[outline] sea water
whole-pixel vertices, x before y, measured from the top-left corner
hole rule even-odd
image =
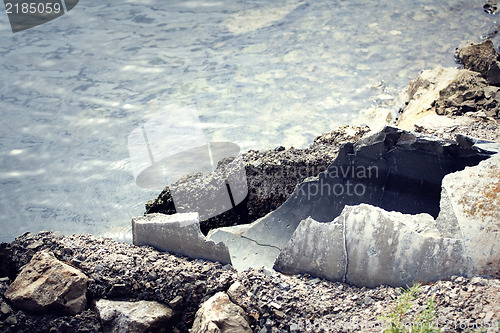
[[[128,135],[146,123],[189,105],[195,109],[206,140],[237,143],[242,150],[287,147],[305,148],[315,137],[340,125],[365,122],[359,115],[374,107],[398,108],[397,93],[422,70],[440,65],[455,66],[454,50],[463,40],[480,41],[496,24],[496,16],[482,12],[483,0],[405,0],[401,1],[335,0],[298,1],[228,0],[170,1],[158,0],[114,1],[83,0],[67,14],[45,24],[17,33],[11,31],[7,15],[0,12],[0,241],[8,241],[27,231],[58,230],[64,233],[91,233],[130,241],[130,219],[144,213],[144,203],[159,193],[136,186],[129,155]]]

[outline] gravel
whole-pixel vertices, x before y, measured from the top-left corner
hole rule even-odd
[[[63,236],[52,232],[42,232],[38,234],[28,233],[18,237],[14,242],[0,246],[0,293],[1,297],[0,330],[7,332],[101,332],[101,327],[93,306],[93,301],[102,298],[133,301],[142,300],[155,300],[174,309],[177,313],[171,327],[166,331],[187,332],[201,303],[219,291],[227,291],[233,301],[242,307],[248,315],[253,332],[360,332],[380,332],[387,323],[381,318],[394,308],[401,290],[388,286],[380,286],[374,289],[360,288],[337,282],[332,282],[304,275],[289,276],[261,269],[253,269],[238,273],[231,266],[202,260],[195,260],[160,252],[150,247],[140,247],[107,239],[86,235]],[[21,267],[29,262],[34,253],[44,249],[50,250],[60,259],[80,269],[89,277],[88,308],[76,316],[59,316],[52,314],[37,316],[12,308],[3,297],[3,293]],[[444,332],[466,332],[476,326],[487,327],[500,320],[500,280],[493,279],[454,277],[449,281],[442,281],[422,286],[417,296],[404,319],[414,322],[424,310],[427,300],[434,299],[436,319]]]

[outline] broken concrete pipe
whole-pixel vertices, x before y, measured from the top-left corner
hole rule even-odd
[[[228,254],[233,266],[239,270],[264,266],[288,273],[307,273],[333,280],[371,287],[381,284],[403,286],[413,281],[433,281],[453,275],[470,275],[478,272],[499,254],[491,238],[487,246],[491,254],[479,264],[479,258],[472,250],[472,245],[460,232],[471,219],[458,217],[456,202],[451,204],[450,188],[440,188],[443,178],[489,158],[492,153],[475,147],[472,139],[458,136],[455,142],[407,132],[393,127],[386,128],[354,144],[347,144],[342,147],[337,158],[325,172],[298,185],[292,196],[279,208],[251,224],[212,230],[206,238],[199,234],[195,241],[191,240],[200,222],[195,219],[183,224],[177,219],[186,219],[185,213],[168,217],[145,217],[134,219],[134,243],[154,245],[161,239],[178,239],[161,248],[168,251],[205,259],[209,249],[218,246],[223,250],[210,259],[229,263]],[[477,220],[474,229],[477,234],[486,222]],[[144,222],[148,219],[164,220],[157,225]],[[145,240],[155,234],[155,242]],[[441,198],[441,192],[447,197]]]

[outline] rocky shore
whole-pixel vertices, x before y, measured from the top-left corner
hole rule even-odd
[[[379,332],[390,323],[386,318],[397,305],[402,289],[385,286],[374,288],[359,288],[345,284],[311,277],[306,274],[289,276],[270,271],[252,269],[239,273],[231,267],[208,261],[179,257],[147,247],[141,247],[86,235],[63,236],[53,232],[42,232],[38,234],[25,234],[9,244],[3,244],[1,248],[0,281],[1,302],[0,329],[5,332],[120,332],[135,331],[130,327],[136,327],[137,331],[187,332],[200,315],[196,313],[203,303],[219,292],[229,295],[229,300],[243,310],[241,314],[252,332]],[[417,318],[426,308],[428,300],[433,299],[435,305],[433,323],[445,332],[459,332],[480,331],[481,327],[490,332],[498,331],[497,323],[500,318],[500,279],[469,278],[457,277],[422,286],[403,319],[407,323],[417,323]],[[54,254],[57,259],[76,268],[88,277],[87,300],[84,310],[75,315],[61,314],[60,309],[54,312],[34,313],[16,307],[3,295],[20,270],[28,264],[35,254],[45,250]],[[163,305],[172,311],[157,323],[145,328],[152,312],[148,310],[141,315],[133,316],[129,313],[116,314],[104,320],[98,304],[102,299],[125,302],[134,305],[141,300]],[[234,316],[227,318],[222,314],[215,322],[220,329],[209,332],[247,332],[244,324],[225,330],[223,322],[232,320]],[[28,306],[36,301],[34,297],[23,305]]]
[[[383,284],[370,288],[335,282],[303,273],[290,275],[264,268],[236,271],[232,265],[207,260],[190,258],[159,251],[150,246],[138,246],[89,235],[64,236],[53,232],[41,232],[37,234],[26,233],[11,243],[0,244],[0,332],[194,332],[380,332],[393,327],[427,328],[427,332],[500,332],[500,267],[498,262],[488,263],[488,277],[454,275],[449,278],[425,283],[409,291]],[[490,41],[477,45],[466,45],[456,54],[465,67],[461,69],[436,69],[424,72],[410,83],[406,91],[407,100],[398,117],[397,124],[400,128],[445,139],[455,139],[457,134],[500,143],[500,59]],[[252,222],[274,211],[288,200],[299,184],[313,181],[339,157],[348,159],[350,152],[345,150],[368,135],[370,128],[346,126],[321,135],[308,149],[278,148],[266,152],[250,151],[242,156],[248,184],[248,197],[236,207],[222,215],[200,222],[201,231],[206,234],[212,229]],[[471,208],[470,214],[495,219],[498,206],[498,183],[492,183],[493,187],[485,189],[485,202]],[[147,203],[146,213],[175,214],[175,208],[168,186],[158,198]],[[405,144],[405,152],[419,149],[421,136],[412,136],[389,130],[387,137],[411,141]],[[429,239],[437,239],[436,234],[427,229],[421,233]],[[448,231],[447,241],[460,230]],[[444,221],[442,216],[435,220],[429,217],[429,223]],[[441,152],[441,145],[430,146]],[[389,146],[396,149],[397,143],[391,142]]]

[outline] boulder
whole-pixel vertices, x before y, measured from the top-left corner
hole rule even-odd
[[[192,329],[189,331],[192,333],[251,333],[252,331],[245,317],[245,313],[242,308],[231,302],[227,294],[223,292],[218,292],[204,303],[197,312],[195,318]]]
[[[80,312],[86,307],[86,295],[88,278],[79,270],[60,261],[51,253],[47,251],[40,251],[35,254],[30,261],[21,271],[14,281],[8,288],[5,293],[5,297],[10,300],[15,307],[24,310],[37,313],[50,311],[60,313],[75,314]]]
[[[231,261],[228,249],[226,245],[222,243],[216,243],[205,238],[200,229],[199,219],[197,213],[178,213],[170,215],[155,213],[132,219],[133,243],[136,245],[151,245],[159,250],[186,256],[192,258],[199,258],[229,264]]]
[[[444,68],[439,66],[434,69],[422,71],[419,76],[410,82],[403,93],[405,104],[400,113],[397,123],[398,127],[407,130],[413,130],[413,124],[419,119],[429,115],[436,114],[433,106],[435,102],[439,97],[439,93],[457,79],[462,72],[456,68]]]
[[[140,301],[134,302],[116,301],[101,299],[96,302],[95,307],[102,324],[104,333],[123,333],[134,332],[138,333],[156,331],[160,331],[168,328],[168,323],[173,315],[173,311],[165,305],[152,301]]]
[[[462,63],[466,69],[477,72],[481,73],[482,77],[487,77],[488,71],[492,63],[498,60],[498,55],[491,40],[488,39],[480,43],[469,43],[469,45],[461,45],[458,52],[457,57]]]
[[[406,100],[405,106],[402,109],[397,123],[400,128],[407,130],[413,130],[416,123],[422,118],[438,114],[441,115],[460,115],[470,112],[483,111],[495,108],[496,104],[495,87],[488,86],[488,82],[478,73],[467,69],[447,68],[438,67],[434,69],[423,71],[416,79],[412,80],[404,92]]]

